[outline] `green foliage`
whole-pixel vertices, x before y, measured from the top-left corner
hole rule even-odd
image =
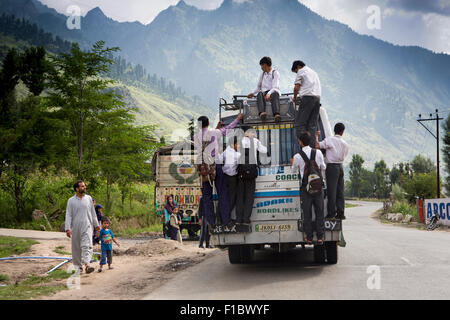
[[[22,300],[39,297],[40,296],[47,296],[55,293],[61,290],[67,289],[67,285],[57,284],[48,284],[56,280],[61,280],[69,278],[73,274],[63,270],[56,270],[48,275],[44,276],[40,276],[32,274],[27,279],[22,282],[18,284],[11,284],[4,287],[0,287],[0,300]]]
[[[428,174],[424,173],[418,173],[420,174],[415,174],[411,177],[403,176],[401,182],[402,182],[402,186],[407,194],[407,199],[414,204],[416,197],[428,199],[433,199],[437,197],[437,180],[436,173],[432,173]]]
[[[350,164],[350,173],[351,191],[352,195],[359,197],[361,196],[361,187],[362,181],[363,181],[361,176],[362,166],[364,162],[363,158],[359,155],[355,153],[352,157],[352,160]]]
[[[9,280],[9,276],[5,274],[0,274],[0,282],[5,282]]]
[[[431,159],[425,157],[419,154],[412,160],[411,165],[412,169],[414,173],[431,173],[436,171],[436,168],[434,164]]]
[[[414,217],[415,221],[419,221],[419,220],[416,207],[406,201],[395,201],[393,205],[388,212],[393,213],[402,213],[403,216],[410,215]]]
[[[23,253],[28,252],[30,248],[33,244],[37,244],[38,242],[33,240],[27,239],[23,239],[14,237],[10,237],[0,236],[0,258],[7,257],[14,255],[19,255]]]
[[[71,253],[63,250],[61,249],[64,249],[64,246],[57,246],[53,251],[58,254],[62,255],[63,256],[67,255],[71,255]]]
[[[397,184],[393,184],[392,189],[392,193],[393,195],[395,200],[401,201],[405,200],[405,192],[401,186]]]

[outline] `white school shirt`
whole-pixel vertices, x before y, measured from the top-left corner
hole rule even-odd
[[[300,84],[300,91],[299,93],[300,97],[307,96],[316,96],[320,98],[322,93],[321,88],[321,84],[318,76],[316,72],[312,69],[306,66],[302,67],[297,73],[296,79],[295,81],[295,85]]]
[[[294,160],[292,166],[292,173],[297,173],[300,171],[301,178],[303,179],[305,164],[304,160],[303,159],[299,153],[298,153],[294,156]],[[316,150],[316,155],[315,160],[320,170],[325,170],[326,168],[323,155],[321,151],[320,150]],[[306,146],[302,149],[305,154],[306,154],[308,158],[310,158],[312,149],[310,146]]]
[[[257,159],[257,153],[258,151],[261,153],[266,154],[268,150],[267,151],[267,147],[262,144],[259,139],[255,138],[253,138],[254,142],[254,145],[255,159]],[[250,148],[250,143],[251,139],[248,137],[244,137],[242,140],[242,148],[246,149],[249,148]]]
[[[348,154],[349,150],[348,144],[343,140],[342,136],[338,135],[334,135],[336,136],[329,137],[320,142],[319,143],[320,149],[326,150],[326,163],[333,163],[342,164]]]
[[[274,92],[278,92],[280,95],[280,76],[279,72],[273,69],[268,73],[264,72],[260,77],[256,88],[253,92],[254,96],[260,92],[263,92],[270,91],[267,93],[271,95]]]
[[[228,146],[226,150],[222,153],[219,156],[219,161],[224,164],[223,167],[223,171],[226,175],[231,176],[236,176],[237,174],[237,169],[239,162],[239,161],[241,154],[238,152],[233,148],[229,146]]]

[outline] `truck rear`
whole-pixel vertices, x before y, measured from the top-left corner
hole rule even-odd
[[[304,246],[303,219],[300,203],[300,185],[299,174],[291,169],[290,160],[300,149],[296,137],[294,126],[294,121],[296,109],[290,95],[283,95],[281,99],[281,122],[277,124],[271,116],[263,123],[259,118],[255,99],[244,100],[234,97],[234,102],[229,104],[221,98],[219,120],[226,124],[232,121],[239,112],[244,112],[244,124],[253,128],[256,132],[258,138],[268,149],[267,155],[260,155],[260,164],[256,181],[255,199],[251,215],[251,225],[239,225],[231,230],[218,225],[213,227],[211,232],[215,246],[228,249],[230,264],[250,262],[255,250],[269,246],[278,251],[285,251],[300,245]],[[338,257],[338,243],[343,222],[339,220],[325,220],[325,240],[323,245],[314,244],[314,257],[316,262],[321,263],[326,261],[331,264],[337,263]],[[320,141],[332,134],[326,110],[321,107],[318,128],[321,132]],[[267,114],[271,114],[269,102]],[[326,197],[324,207],[326,208]]]
[[[178,205],[182,214],[182,222],[181,229],[187,229],[190,240],[194,240],[198,238],[197,232],[200,230],[198,215],[198,210],[201,193],[201,186],[200,179],[195,169],[194,163],[195,155],[192,142],[188,141],[183,143],[179,143],[175,145],[161,148],[155,153],[152,163],[153,171],[155,178],[155,186],[154,199],[156,214],[161,217],[162,225],[166,222],[164,209],[168,195],[173,195],[175,201]],[[180,148],[181,151],[177,151],[176,154],[172,152],[174,148]]]

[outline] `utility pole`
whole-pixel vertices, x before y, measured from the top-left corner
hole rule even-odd
[[[439,139],[439,121],[444,119],[443,118],[439,118],[438,110],[436,108],[436,115],[434,119],[433,116],[430,112],[430,118],[428,119],[422,119],[422,115],[420,113],[419,115],[419,119],[416,120],[436,139],[437,143],[437,198],[440,198],[440,160]],[[436,121],[436,135],[425,126],[422,122],[426,122],[428,121]]]

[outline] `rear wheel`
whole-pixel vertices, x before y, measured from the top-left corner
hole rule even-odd
[[[253,258],[255,250],[253,246],[247,245],[235,245],[233,246],[229,246],[228,249],[229,262],[232,264],[243,264],[251,262]]]
[[[241,246],[229,246],[228,249],[229,262],[232,264],[240,264],[241,262]]]
[[[317,263],[321,264],[325,263],[325,246],[323,245],[314,245],[314,259],[315,263]]]
[[[326,257],[328,265],[329,264],[336,264],[338,260],[338,249],[337,242],[326,242],[325,245]]]

